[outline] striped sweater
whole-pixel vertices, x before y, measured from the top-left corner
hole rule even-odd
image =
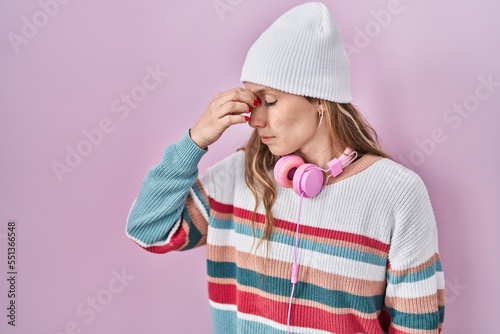
[[[299,273],[291,313],[291,329],[292,333],[381,334],[419,333],[417,334],[440,333],[444,316],[444,279],[438,249],[438,236],[434,214],[425,185],[416,173],[389,159],[368,154],[360,157],[349,166],[314,198],[303,199],[298,244]],[[150,168],[130,209],[126,229],[127,236],[147,251],[160,254],[176,250],[183,251],[207,244],[207,266],[209,298],[214,334],[249,333],[285,333],[287,328],[288,304],[292,286],[290,276],[298,208],[300,199],[292,190],[278,187],[278,196],[272,212],[276,220],[270,243],[255,248],[264,222],[264,209],[262,205],[257,210],[255,235],[251,223],[255,200],[244,182],[244,152],[238,151],[208,169],[198,178],[198,162],[206,152],[193,143],[186,132],[178,142],[166,148],[162,161]]]

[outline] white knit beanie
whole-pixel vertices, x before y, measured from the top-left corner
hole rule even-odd
[[[330,14],[328,9],[322,2],[309,2],[293,8],[282,15],[266,30],[260,36],[252,46],[247,55],[242,69],[241,82],[248,82],[272,88],[292,94],[317,98],[340,103],[346,103],[351,102],[349,60],[343,44],[340,31]]]

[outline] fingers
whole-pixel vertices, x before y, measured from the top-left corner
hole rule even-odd
[[[245,123],[248,122],[249,118],[248,116],[238,115],[228,115],[224,117],[224,120],[226,125],[226,129],[231,126],[237,124]]]
[[[252,112],[252,107],[249,107],[246,103],[231,101],[224,103],[220,108],[219,107],[218,114],[219,118],[223,117],[227,115],[239,115]]]
[[[261,103],[260,99],[252,92],[244,88],[236,88],[217,94],[214,102],[218,104],[218,107],[224,107],[224,111],[227,113],[241,113],[250,112],[252,108],[256,106]],[[229,102],[236,102],[242,104],[246,104],[247,108],[241,105],[233,104]]]
[[[253,109],[246,104],[239,102],[228,102],[220,108],[220,113],[219,119],[224,125],[224,131],[229,127],[236,124],[245,123],[249,122],[250,118],[250,114]]]
[[[204,148],[218,140],[224,131],[231,126],[237,124],[245,123],[249,121],[249,116],[243,115],[252,112],[252,108],[261,103],[257,96],[252,92],[243,88],[234,88],[215,95],[213,100],[194,126],[191,129],[191,139],[199,146]]]
[[[260,99],[252,92],[243,88],[234,88],[216,95],[212,104],[213,111],[216,118],[221,119],[230,115],[240,115],[244,116],[238,120],[244,120],[245,122],[249,120],[249,115],[242,115],[244,114],[248,114],[252,112],[253,108],[261,103]]]

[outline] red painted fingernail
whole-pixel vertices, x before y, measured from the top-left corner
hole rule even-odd
[[[246,116],[244,116],[246,121],[248,122],[250,119],[250,117]]]
[[[249,113],[251,113],[253,109],[252,107],[249,107]]]
[[[253,102],[254,106],[258,106],[261,102],[261,100],[259,99],[254,100],[254,104]]]

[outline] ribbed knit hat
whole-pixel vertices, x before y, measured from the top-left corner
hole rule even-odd
[[[268,29],[264,31],[252,46],[247,54],[242,71],[241,82],[248,82],[272,88],[292,94],[317,98],[340,103],[352,102],[350,87],[350,73],[348,56],[343,44],[340,31],[330,14],[328,9],[322,2],[308,2],[291,9],[279,17]]]

